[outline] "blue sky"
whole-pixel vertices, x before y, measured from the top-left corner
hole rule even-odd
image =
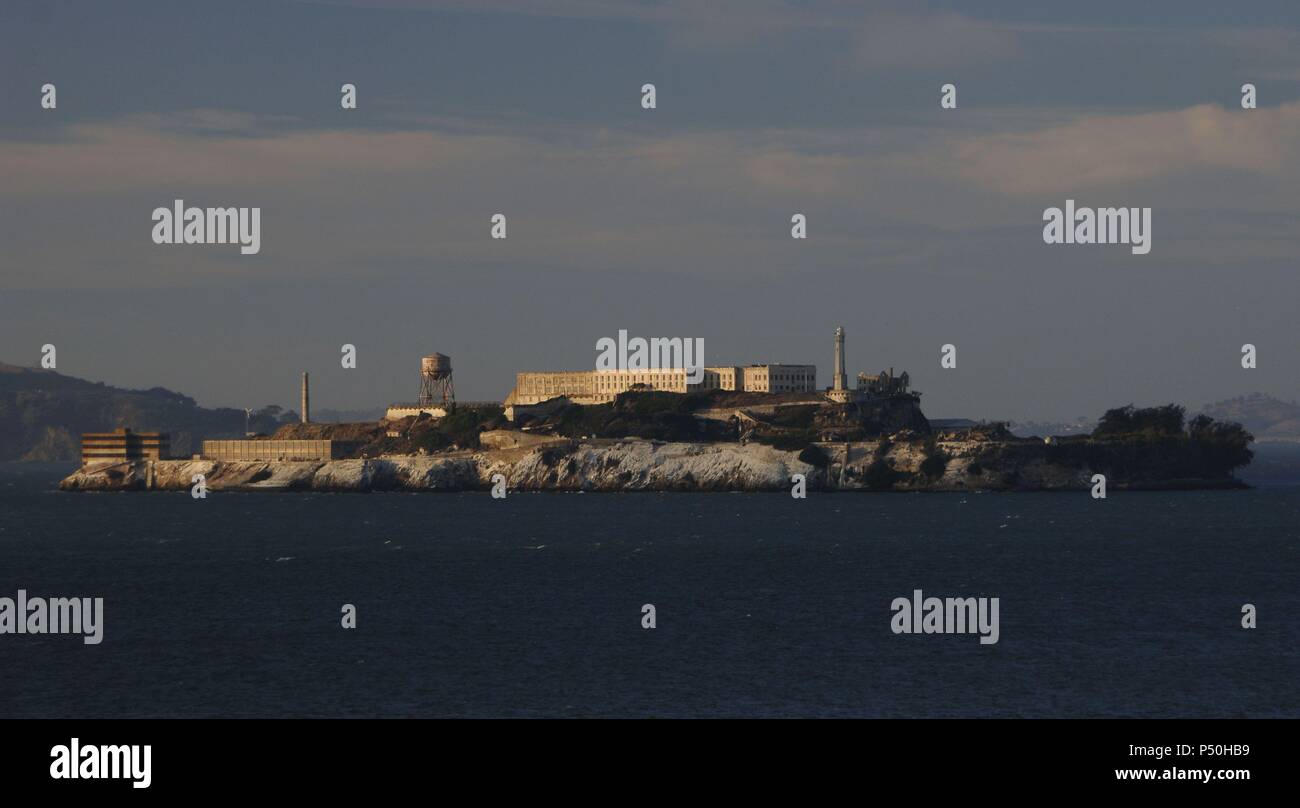
[[[168,385],[211,405],[292,404],[299,370],[312,370],[318,407],[356,408],[412,398],[419,355],[437,350],[453,356],[461,396],[502,398],[520,369],[590,368],[601,336],[703,336],[709,363],[814,362],[828,384],[834,325],[847,328],[849,370],[909,369],[931,416],[1068,418],[1129,402],[1200,404],[1253,390],[1300,398],[1295,301],[1300,290],[1300,5],[1293,3],[807,3],[407,2],[17,2],[0,8],[0,361],[34,365],[45,342],[58,345],[61,372],[128,386]],[[178,197],[190,204],[262,207],[262,252],[152,245],[150,211]],[[1085,205],[1151,206],[1154,249],[1142,257],[1120,247],[1044,246],[1041,211],[1070,197]],[[1246,372],[1238,363],[1242,343],[1257,344],[1261,366]],[[809,216],[809,240],[789,239],[791,213]],[[488,218],[507,214],[510,238],[490,241]],[[339,109],[339,85],[357,84],[359,109]],[[939,86],[957,84],[958,109],[939,109]],[[339,368],[340,344],[358,345],[358,369]],[[958,369],[940,370],[939,346],[958,345]],[[41,110],[39,86],[58,85],[58,109]],[[1259,109],[1239,109],[1240,87],[1258,86]],[[639,87],[656,83],[658,109],[640,109]]]

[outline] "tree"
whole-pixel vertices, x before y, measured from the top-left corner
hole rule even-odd
[[[1147,408],[1136,408],[1132,404],[1109,410],[1102,416],[1092,434],[1096,437],[1146,436],[1151,437],[1179,435],[1183,433],[1185,414],[1185,408],[1179,405],[1173,404]]]

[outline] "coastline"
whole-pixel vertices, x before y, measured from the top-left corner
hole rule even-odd
[[[794,475],[803,475],[807,491],[881,492],[1082,491],[1092,488],[1092,474],[1108,472],[1100,462],[1094,468],[1054,456],[1052,446],[1032,441],[941,440],[934,443],[878,441],[815,444],[816,452],[785,450],[762,444],[669,442],[631,438],[612,440],[554,440],[538,446],[368,458],[298,461],[143,460],[83,466],[61,481],[62,491],[189,491],[200,475],[209,491],[282,492],[360,492],[383,491],[434,492],[487,491],[500,479],[509,491],[612,492],[790,492]],[[1196,490],[1250,488],[1236,477],[1108,475],[1109,490]],[[1099,442],[1090,445],[1103,460],[1108,444]]]

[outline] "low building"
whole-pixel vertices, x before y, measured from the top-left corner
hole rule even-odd
[[[202,459],[224,461],[307,461],[341,459],[355,452],[356,448],[353,443],[323,439],[256,439],[252,440],[204,440],[202,446]]]
[[[104,433],[83,433],[81,441],[82,445],[82,465],[109,462],[124,462],[138,460],[157,460],[166,459],[170,453],[170,437],[168,433],[148,432],[134,432],[128,428],[120,428],[112,432]]]
[[[385,421],[394,421],[409,417],[417,417],[422,414],[426,414],[435,419],[439,419],[448,415],[445,407],[433,405],[421,405],[414,403],[397,403],[389,406],[384,417]]]

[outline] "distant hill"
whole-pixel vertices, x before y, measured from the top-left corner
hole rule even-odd
[[[1300,403],[1285,401],[1263,393],[1256,392],[1247,395],[1225,400],[1202,407],[1201,412],[1218,420],[1239,422],[1254,434],[1257,441],[1300,441]]]
[[[1090,434],[1096,426],[1095,419],[1080,416],[1073,421],[1068,422],[1046,421],[1013,421],[1008,424],[1008,429],[1015,435],[1019,437],[1073,436]]]
[[[387,408],[382,406],[367,409],[347,410],[342,410],[327,408],[312,408],[310,415],[312,422],[323,423],[349,423],[374,422],[379,420],[385,416]]]
[[[245,430],[245,411],[231,408],[206,409],[185,395],[159,387],[143,390],[129,390],[68,376],[49,370],[21,367],[0,363],[0,461],[26,460],[59,461],[80,459],[80,433],[128,427],[140,431],[164,431],[171,434],[173,455],[182,456],[193,453],[204,438],[242,437]],[[283,422],[298,419],[295,414],[270,405],[254,414],[250,424],[253,431],[271,433]]]

